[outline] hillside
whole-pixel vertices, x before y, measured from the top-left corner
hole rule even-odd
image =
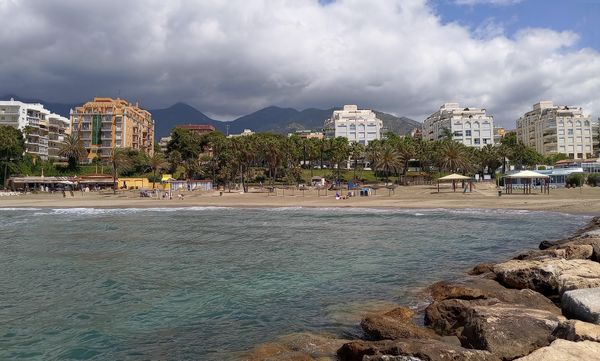
[[[245,128],[257,132],[271,132],[285,134],[299,130],[318,130],[323,128],[325,120],[329,118],[334,110],[339,108],[322,109],[310,108],[301,111],[291,108],[283,108],[275,106],[271,106],[243,116],[229,122],[220,121],[210,118],[194,107],[185,103],[179,102],[167,108],[150,110],[155,121],[155,135],[157,139],[164,136],[168,136],[173,128],[179,124],[210,124],[223,133],[227,132],[227,125],[229,134],[241,133]],[[421,123],[405,117],[397,117],[383,112],[375,111],[378,117],[383,120],[385,129],[398,134],[405,134],[416,128],[421,128]],[[8,95],[1,98],[3,100],[12,98],[25,102],[33,102],[42,103],[47,109],[69,118],[69,110],[81,104],[72,104],[50,103],[42,100],[22,98],[14,95]]]

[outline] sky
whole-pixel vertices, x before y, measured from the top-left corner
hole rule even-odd
[[[498,125],[514,129],[514,121],[539,100],[553,100],[556,104],[581,106],[596,120],[600,114],[600,0],[246,0],[114,0],[92,1],[66,0],[0,0],[0,95],[9,94],[55,102],[74,103],[83,102],[95,96],[123,97],[148,109],[161,108],[182,100],[216,119],[227,120],[273,105],[303,109],[312,107],[322,108],[351,104],[421,120],[447,102],[458,102],[466,107],[483,107],[494,116]]]

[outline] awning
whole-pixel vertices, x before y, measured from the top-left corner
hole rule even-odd
[[[438,181],[445,181],[464,180],[470,180],[473,178],[466,176],[461,175],[454,173],[440,178],[439,177]]]
[[[528,179],[545,178],[549,178],[549,176],[537,172],[526,170],[522,171],[521,171],[514,174],[508,175],[505,177],[510,178],[519,178]]]

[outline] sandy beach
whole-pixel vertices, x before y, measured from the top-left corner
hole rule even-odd
[[[249,193],[244,194],[234,191],[221,193],[216,191],[210,192],[183,192],[185,198],[180,200],[175,192],[172,199],[155,199],[139,197],[139,191],[121,191],[114,195],[109,191],[99,193],[95,192],[86,193],[75,192],[73,198],[69,195],[64,199],[60,193],[51,194],[43,193],[0,197],[0,208],[34,207],[67,208],[85,207],[94,208],[140,208],[210,206],[225,207],[356,207],[430,209],[439,208],[462,209],[466,208],[481,209],[509,209],[532,210],[594,215],[600,214],[600,188],[587,187],[572,189],[554,189],[547,195],[536,193],[529,195],[515,193],[511,195],[503,194],[499,197],[494,185],[478,184],[472,193],[452,192],[448,185],[444,186],[439,194],[435,186],[420,186],[398,187],[393,194],[386,188],[378,189],[375,195],[367,197],[354,197],[336,200],[334,191],[323,191],[309,190],[303,191],[288,189],[278,189],[276,193],[268,193],[259,189],[250,189]]]

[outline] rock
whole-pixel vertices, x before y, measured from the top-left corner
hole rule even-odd
[[[481,299],[496,299],[502,302],[519,304],[533,308],[546,310],[561,315],[561,310],[548,299],[539,293],[528,289],[519,290],[506,288],[494,280],[479,278],[472,278],[462,283],[457,283],[439,282],[429,287],[429,293],[434,301],[441,301],[445,299],[462,299],[466,300]]]
[[[503,359],[512,359],[526,355],[536,349],[547,345],[553,340],[552,332],[564,318],[548,311],[533,309],[521,306],[503,303],[499,303],[491,306],[475,306],[467,311],[462,332],[459,336],[463,347],[485,350],[489,351]]]
[[[338,339],[332,335],[322,334],[300,333],[293,334],[285,335],[278,338],[275,342],[271,342],[259,345],[252,349],[242,360],[255,361],[287,360],[292,361],[316,360],[324,358],[329,359],[335,357],[337,351],[341,346],[350,340]]]
[[[539,309],[535,309],[517,304],[503,303],[495,299],[471,300],[448,299],[434,302],[425,310],[425,322],[442,335],[457,335],[463,347],[489,351],[505,360],[526,355],[537,348],[548,345],[553,339],[552,332],[564,318],[555,312]]]
[[[549,248],[544,250],[534,251],[528,251],[517,256],[513,259],[522,260],[543,260],[549,258],[576,259],[590,259],[592,256],[594,251],[592,245],[584,244],[570,244],[566,245],[553,248]]]
[[[568,320],[560,323],[558,327],[553,331],[553,336],[570,341],[583,341],[587,340],[596,342],[600,342],[600,325],[585,322],[577,320]]]
[[[541,348],[526,356],[515,360],[516,361],[587,361],[600,360],[600,343],[589,341],[575,342],[557,339],[549,346]]]
[[[600,287],[600,263],[587,260],[571,259],[573,260],[557,259],[547,259],[543,260],[513,260],[495,265],[494,272],[498,281],[506,287],[521,289],[528,288],[539,292],[546,296],[561,295],[566,291],[575,289],[584,288]]]
[[[590,288],[586,289],[579,289],[565,292],[562,297],[561,301],[561,305],[564,315],[570,318],[574,318],[591,323],[600,324],[600,288]]]
[[[439,338],[431,329],[419,327],[412,323],[413,311],[402,307],[380,315],[374,315],[366,317],[361,321],[361,326],[367,338],[371,340],[378,340],[406,338]]]
[[[488,263],[482,263],[477,265],[467,273],[470,275],[480,275],[488,273],[493,272],[493,268],[494,264]]]
[[[364,356],[362,360],[365,361],[424,361],[421,359],[416,357],[410,356],[397,356],[383,355],[381,356]]]
[[[424,318],[425,325],[429,326],[439,334],[443,336],[449,336],[453,335],[460,336],[466,321],[466,312],[472,307],[477,305],[486,306],[490,306],[499,302],[497,299],[464,300],[458,299],[448,299],[440,301],[434,301],[425,309]]]
[[[555,246],[557,245],[557,243],[553,241],[549,241],[545,240],[540,243],[539,248],[540,250],[544,250]]]
[[[409,356],[419,360],[436,361],[500,361],[498,357],[486,351],[465,349],[465,348],[450,345],[437,340],[415,339],[409,339],[407,340],[391,340],[371,342],[367,341],[356,341],[345,344],[338,351],[338,356],[341,361],[361,361],[365,355],[364,360],[385,360],[384,356]]]

